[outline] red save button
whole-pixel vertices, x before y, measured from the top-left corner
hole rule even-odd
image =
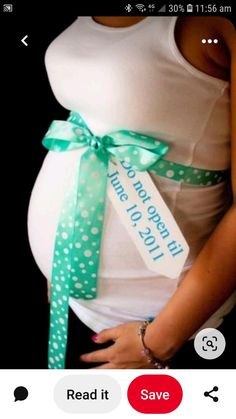
[[[180,404],[182,400],[183,394],[182,388],[179,382],[174,378],[168,375],[142,375],[135,378],[128,387],[128,399],[131,406],[137,411],[141,413],[151,413],[158,414],[169,413],[175,410]]]

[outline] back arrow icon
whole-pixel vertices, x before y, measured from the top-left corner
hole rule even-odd
[[[28,37],[28,35],[25,35],[21,40],[22,43],[26,46],[28,46],[28,43],[25,41]]]

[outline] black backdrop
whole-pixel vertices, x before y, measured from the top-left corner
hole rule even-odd
[[[4,244],[3,265],[5,269],[1,276],[2,287],[7,288],[4,293],[1,306],[4,321],[2,326],[6,328],[2,348],[6,349],[1,359],[0,368],[47,368],[48,308],[46,294],[46,281],[36,265],[29,247],[27,233],[27,212],[31,191],[45,155],[46,151],[41,144],[41,140],[50,123],[54,119],[65,119],[69,113],[59,105],[52,94],[47,78],[44,65],[44,56],[46,48],[55,37],[75,19],[76,15],[62,15],[53,21],[48,17],[42,20],[30,20],[23,15],[21,19],[8,16],[4,23],[4,44],[2,48],[4,55],[3,65],[2,88],[4,94],[2,99],[3,111],[1,120],[2,132],[1,166],[2,178],[1,186],[2,192],[2,216],[4,232]],[[27,41],[29,46],[25,47],[20,40],[25,34],[29,35]]]

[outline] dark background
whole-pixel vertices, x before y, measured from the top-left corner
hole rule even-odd
[[[29,247],[27,233],[27,211],[31,191],[45,155],[46,151],[40,143],[52,119],[67,119],[68,112],[57,103],[49,86],[44,65],[44,56],[46,48],[55,37],[73,22],[78,15],[84,15],[74,7],[65,9],[57,5],[57,13],[53,12],[48,9],[33,10],[34,6],[32,2],[29,10],[16,6],[14,15],[1,15],[1,54],[3,58],[1,66],[2,115],[1,122],[1,197],[2,246],[4,250],[1,253],[2,268],[1,277],[2,290],[1,294],[1,326],[4,330],[1,345],[4,352],[0,360],[0,368],[47,368],[48,308],[46,286],[46,281],[37,267],[35,263]],[[232,355],[235,351],[233,344],[233,329],[235,331],[235,323],[236,315],[234,310],[225,324],[224,328],[228,344],[225,354],[218,360],[213,363],[207,363],[205,368],[232,368],[233,364]],[[29,46],[25,47],[20,41],[27,33],[29,36],[28,40]],[[76,324],[72,318],[71,331],[72,336],[74,331],[76,337]],[[93,11],[93,15],[106,14]]]
[[[3,328],[5,327],[3,344],[4,354],[1,358],[0,368],[47,368],[48,312],[46,281],[35,263],[29,246],[27,234],[27,214],[30,194],[44,158],[46,151],[41,145],[41,141],[52,119],[67,119],[68,112],[59,105],[52,94],[47,78],[44,63],[44,57],[47,46],[61,31],[72,23],[76,16],[58,16],[52,20],[48,17],[34,21],[23,16],[16,18],[8,15],[4,23],[4,37],[5,43],[1,47],[4,51],[2,86],[4,92],[3,109],[1,124],[4,135],[2,139],[1,162],[2,180],[1,184],[2,194],[2,220],[4,220],[4,237],[5,241],[4,264],[5,269],[1,276],[2,285],[7,288],[3,296],[4,304],[1,305],[3,322]],[[27,41],[29,46],[25,47],[20,40],[27,34],[29,35]]]

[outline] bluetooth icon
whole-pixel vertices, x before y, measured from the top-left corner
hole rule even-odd
[[[127,4],[125,7],[125,9],[129,14],[131,12],[133,8],[131,4]]]

